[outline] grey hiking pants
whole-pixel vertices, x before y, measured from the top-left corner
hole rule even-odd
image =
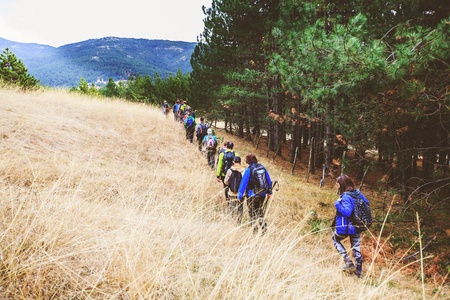
[[[337,250],[341,255],[346,263],[350,263],[351,261],[348,255],[346,250],[342,244],[341,241],[348,237],[349,237],[353,253],[356,263],[356,270],[357,274],[361,275],[362,268],[362,264],[363,260],[360,248],[360,237],[361,239],[360,233],[354,234],[339,234],[335,232],[332,237],[333,244]]]

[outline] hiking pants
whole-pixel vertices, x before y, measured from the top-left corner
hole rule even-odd
[[[351,261],[348,255],[346,250],[342,244],[341,241],[348,237],[349,237],[353,253],[356,263],[356,271],[358,275],[361,275],[363,258],[360,249],[360,233],[352,234],[339,234],[335,232],[332,237],[333,244],[337,250],[341,255],[346,263],[350,263]]]
[[[191,142],[189,143],[193,143],[193,139],[195,128],[196,127],[191,127],[193,128],[186,128],[186,139],[187,139]]]
[[[240,224],[242,220],[243,214],[243,203],[239,201],[237,196],[229,196],[228,206],[229,206],[230,213],[233,219],[234,219]]]
[[[229,196],[230,198],[229,193],[229,187],[223,183],[223,184],[225,196],[226,201],[229,202],[230,199]],[[221,178],[222,182],[223,182],[224,178]]]
[[[207,160],[208,164],[212,169],[213,170],[214,170],[215,164],[215,157],[216,151],[210,151],[212,150],[208,151],[207,152]]]
[[[202,152],[203,140],[204,136],[200,136],[200,138],[198,137],[197,136],[198,140],[198,148],[200,152]]]
[[[260,227],[262,232],[266,231],[267,224],[264,218],[264,205],[266,196],[253,196],[247,198],[247,202],[249,214],[253,228],[255,234],[256,233],[258,232],[258,227]]]

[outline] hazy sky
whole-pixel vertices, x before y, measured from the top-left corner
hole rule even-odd
[[[36,43],[57,46],[83,41],[89,39],[109,36],[154,39],[163,39],[181,41],[196,42],[198,36],[203,30],[203,20],[205,16],[202,11],[202,6],[211,7],[211,0],[0,0],[0,37],[17,42]]]

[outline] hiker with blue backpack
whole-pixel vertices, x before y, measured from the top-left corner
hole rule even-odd
[[[344,260],[344,264],[342,270],[349,273],[353,273],[359,278],[361,278],[362,270],[362,264],[363,260],[360,247],[361,232],[370,227],[372,220],[369,206],[369,202],[359,190],[355,189],[353,181],[347,175],[343,174],[338,177],[336,181],[336,185],[339,190],[339,199],[335,201],[336,215],[332,225],[336,229],[332,237],[333,244]],[[349,237],[356,264],[356,267],[349,257],[341,241]]]
[[[178,114],[178,110],[180,106],[180,101],[181,100],[177,99],[175,104],[173,105],[173,109],[174,121],[177,121],[179,116]]]
[[[186,130],[186,139],[190,140],[191,145],[193,142],[193,137],[195,129],[196,123],[195,119],[191,116],[190,112],[188,112],[187,116],[184,121],[184,123],[183,123]]]
[[[229,200],[228,204],[231,216],[236,220],[239,225],[242,221],[243,213],[243,204],[238,198],[238,194],[239,188],[245,169],[246,168],[240,165],[242,159],[238,156],[234,156],[234,163],[231,167],[227,172],[224,179],[224,183],[228,188]]]
[[[225,152],[221,153],[219,156],[217,168],[217,180],[220,182],[224,183],[225,176],[227,172],[231,167],[234,163],[234,159],[237,154],[233,151],[234,145],[231,141],[227,142],[227,143]],[[228,202],[229,200],[228,188],[229,187],[224,184],[223,185],[225,194],[225,198]]]
[[[214,170],[215,164],[215,157],[217,146],[217,141],[216,137],[211,133],[213,133],[211,128],[210,127],[207,131],[207,135],[203,138],[202,144],[206,151],[206,155],[208,164],[211,168],[213,170]]]
[[[200,124],[197,125],[196,130],[196,135],[198,143],[198,148],[200,152],[202,151],[203,141],[204,137],[207,135],[208,127],[205,123],[203,117],[201,117],[200,120]]]
[[[264,218],[265,212],[264,208],[266,200],[268,200],[272,193],[272,182],[268,172],[264,166],[258,162],[256,157],[252,152],[246,156],[246,162],[248,166],[243,175],[238,192],[238,200],[242,202],[243,197],[247,194],[247,203],[250,217],[254,232],[256,234],[260,228],[263,234],[267,228],[267,224]]]

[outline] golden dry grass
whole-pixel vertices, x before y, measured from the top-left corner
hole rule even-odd
[[[417,299],[423,295],[418,279],[401,275],[396,265],[372,267],[370,261],[365,262],[364,270],[367,275],[362,281],[339,272],[340,259],[331,243],[329,230],[316,234],[309,233],[310,210],[319,208],[319,202],[332,203],[334,197],[329,190],[321,190],[291,178],[285,171],[262,159],[274,178],[280,180],[281,190],[273,196],[267,217],[270,226],[266,235],[254,235],[246,219],[242,226],[235,225],[226,213],[221,186],[196,148],[185,140],[181,125],[162,115],[157,108],[118,101],[93,99],[58,91],[21,93],[12,89],[1,89],[0,94],[0,223],[1,229],[0,298],[21,299],[148,299],[152,298],[175,299],[183,298],[192,299],[333,299],[337,298],[360,299]],[[434,288],[440,288],[437,298],[448,295],[447,288],[425,285],[425,294],[431,296]],[[235,148],[242,156],[252,149],[239,140]]]

